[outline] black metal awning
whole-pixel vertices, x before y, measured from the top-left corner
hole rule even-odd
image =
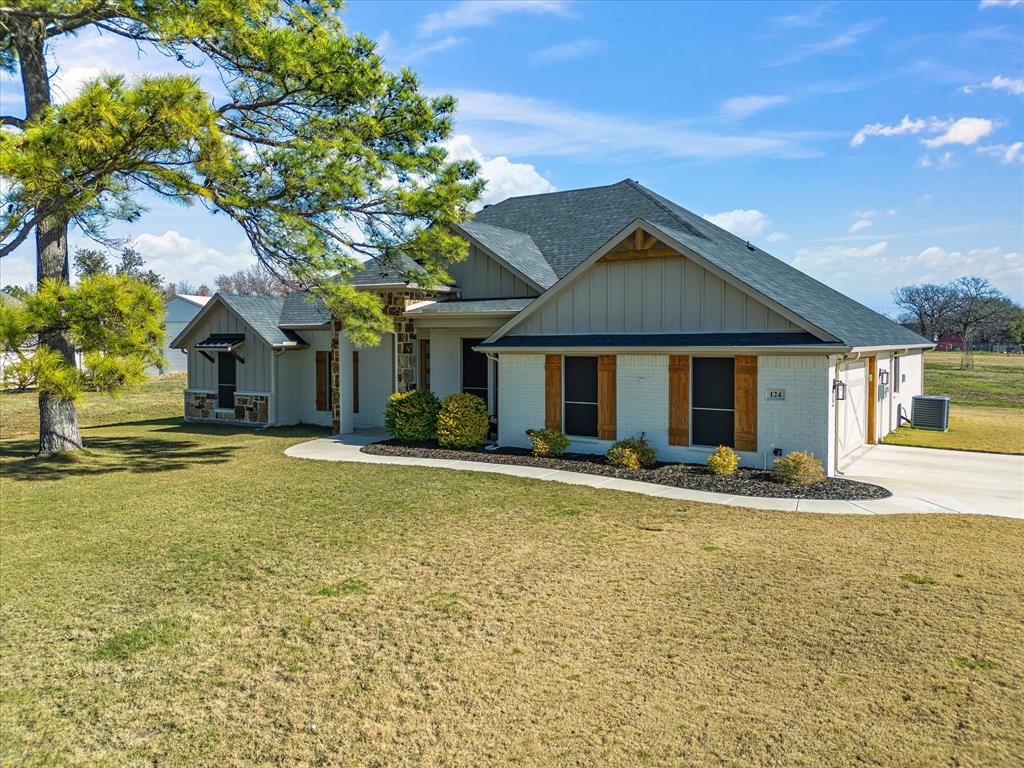
[[[201,350],[207,350],[231,352],[244,343],[245,339],[244,334],[212,334],[196,345],[196,349]]]

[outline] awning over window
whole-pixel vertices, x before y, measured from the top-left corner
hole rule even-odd
[[[244,334],[212,334],[196,345],[196,349],[201,350],[205,350],[231,352],[241,346],[245,340]]]

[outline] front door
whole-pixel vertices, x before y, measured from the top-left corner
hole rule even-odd
[[[222,352],[218,354],[218,408],[234,409],[234,396],[236,388],[236,380],[237,360],[231,353]]]

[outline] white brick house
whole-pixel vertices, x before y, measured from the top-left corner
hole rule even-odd
[[[337,322],[300,294],[278,299],[216,296],[172,343],[188,352],[189,380],[185,403],[186,419],[240,420],[263,425],[305,422],[330,425],[339,433],[383,425],[383,407],[391,392],[426,386],[441,396],[465,390],[483,396],[494,419],[498,444],[528,447],[526,430],[546,426],[565,430],[575,451],[603,453],[615,439],[645,434],[665,461],[703,461],[716,444],[735,446],[747,466],[770,466],[774,456],[801,449],[816,454],[832,475],[856,449],[891,432],[923,386],[923,354],[932,343],[634,182],[629,179],[609,186],[515,198],[486,208],[457,229],[470,243],[468,259],[450,268],[453,287],[424,292],[404,273],[368,267],[354,280],[362,290],[378,292],[396,328],[370,349],[354,349]]]

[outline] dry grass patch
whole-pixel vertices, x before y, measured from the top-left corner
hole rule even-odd
[[[31,440],[4,441],[0,632],[0,762],[4,765],[541,765],[836,766],[1010,765],[1024,750],[1024,598],[1019,544],[1024,524],[1008,519],[948,516],[813,516],[716,507],[474,473],[294,460],[280,453],[301,431],[262,433],[157,422],[86,430],[91,452],[67,464],[23,460]],[[934,583],[910,583],[913,573]]]

